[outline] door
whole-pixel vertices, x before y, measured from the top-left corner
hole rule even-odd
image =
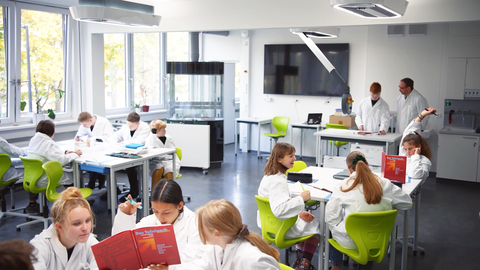
[[[234,143],[234,139],[235,137],[234,133],[235,129],[234,124],[235,126],[235,63],[224,63],[224,91],[223,95],[224,101],[223,106],[224,104],[224,144],[229,144]]]

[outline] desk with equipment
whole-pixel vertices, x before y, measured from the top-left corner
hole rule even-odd
[[[270,127],[270,131],[271,133],[271,128],[272,118],[252,118],[248,117],[246,118],[236,118],[235,121],[235,156],[237,156],[238,149],[239,143],[238,132],[239,134],[239,124],[242,123],[248,124],[247,133],[247,137],[246,141],[247,145],[247,149],[245,150],[249,151],[250,149],[251,124],[256,124],[258,127],[258,139],[257,158],[260,158],[260,148],[261,126],[264,125],[269,125]]]
[[[303,184],[303,187],[311,192],[311,200],[316,200],[320,202],[319,212],[320,228],[320,232],[322,238],[319,243],[319,250],[323,250],[325,247],[325,258],[320,253],[318,266],[318,270],[328,269],[329,259],[329,250],[328,239],[322,236],[329,235],[329,230],[327,225],[325,222],[325,213],[326,205],[331,195],[330,191],[334,189],[338,185],[340,181],[333,178],[333,175],[341,171],[340,169],[335,169],[316,167],[311,166],[301,171],[303,173],[311,173],[316,182],[309,184]],[[417,249],[418,227],[418,215],[419,211],[421,186],[424,180],[418,179],[411,179],[410,183],[403,184],[402,189],[408,194],[415,197],[414,201],[415,215],[415,227],[413,245],[414,253]],[[405,270],[407,261],[408,241],[408,237],[402,237],[402,256],[401,269]],[[411,210],[405,210],[404,213],[403,232],[403,236],[408,236],[409,212]],[[296,184],[289,184],[289,188],[292,195],[297,196],[303,191],[300,185]],[[391,248],[389,265],[389,269],[393,270],[395,266],[395,248]],[[396,230],[392,229],[392,237],[396,240]]]
[[[378,135],[377,133],[361,135],[359,131],[353,130],[331,129],[325,129],[314,133],[314,135],[318,136],[319,144],[319,151],[317,157],[316,163],[319,164],[323,163],[323,157],[322,140],[329,141],[327,140],[338,141],[357,142],[359,143],[385,146],[385,154],[394,154],[399,144],[403,134],[395,133],[388,133],[385,135]],[[320,158],[320,161],[317,159]]]

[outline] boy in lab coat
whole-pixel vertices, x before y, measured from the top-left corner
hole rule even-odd
[[[370,96],[360,101],[357,114],[355,120],[357,126],[359,130],[374,132],[379,132],[384,136],[388,130],[390,118],[389,105],[380,97],[381,91],[381,86],[378,82],[374,82],[370,87]]]
[[[88,140],[92,141],[99,140],[103,142],[107,140],[113,133],[113,127],[109,120],[103,117],[96,115],[92,115],[88,112],[83,112],[79,114],[77,121],[81,124],[79,128],[74,139],[78,141],[82,140],[82,137],[88,137]],[[88,186],[91,190],[95,188],[95,182],[97,178],[99,183],[98,188],[100,189],[104,187],[105,181],[105,175],[94,172],[91,172],[89,176],[89,181]]]
[[[120,130],[114,133],[112,140],[114,142],[122,142],[122,141],[126,144],[132,143],[145,144],[146,140],[150,133],[150,129],[148,124],[140,120],[140,116],[135,112],[131,112],[127,118],[127,124],[123,125]],[[135,167],[131,167],[126,169],[128,178],[130,185],[130,193],[134,199],[139,195],[138,182],[137,175],[137,171]]]

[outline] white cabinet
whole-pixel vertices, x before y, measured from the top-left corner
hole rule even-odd
[[[464,99],[465,80],[466,68],[466,58],[448,58],[447,71],[446,90],[445,99]]]
[[[439,138],[437,168],[437,178],[443,178],[475,182],[477,181],[477,174],[479,146],[480,137],[476,136],[444,134],[439,134]]]

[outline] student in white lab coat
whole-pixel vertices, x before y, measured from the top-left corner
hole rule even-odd
[[[63,167],[63,174],[61,179],[60,179],[58,184],[68,186],[73,184],[73,170],[70,163],[82,154],[81,150],[69,151],[70,150],[64,151],[52,140],[55,134],[55,124],[50,120],[41,120],[36,127],[36,133],[29,142],[27,158],[31,158],[40,160],[43,163],[54,160],[59,162]],[[30,203],[25,209],[27,213],[35,213],[39,212],[39,206],[37,202],[38,194],[29,193]],[[46,187],[48,184],[48,176],[44,173],[37,182],[37,187]]]
[[[81,124],[76,134],[75,138],[76,142],[82,140],[82,137],[87,137],[90,142],[97,140],[104,142],[108,141],[108,140],[113,133],[113,127],[109,120],[103,117],[96,115],[92,115],[88,112],[83,112],[78,115],[77,121]],[[99,189],[103,188],[105,183],[105,175],[94,172],[91,172],[89,176],[89,181],[88,186],[91,190],[95,188],[95,182],[98,178],[99,183],[98,188]]]
[[[365,98],[360,101],[357,114],[355,120],[357,126],[359,130],[373,132],[379,132],[384,136],[388,130],[390,118],[390,113],[388,104],[380,97],[381,91],[381,86],[378,82],[374,82],[370,87],[370,97]]]
[[[348,169],[351,174],[349,178],[341,181],[339,185],[335,188],[326,207],[325,214],[325,220],[331,230],[332,236],[342,247],[357,250],[357,247],[346,231],[345,224],[346,217],[351,213],[362,212],[374,212],[390,210],[394,207],[401,210],[405,210],[411,208],[412,204],[412,200],[403,190],[391,183],[388,179],[382,178],[372,173],[364,156],[361,152],[355,151],[348,155],[346,161]],[[330,257],[333,265],[332,270],[339,270],[342,262],[342,254],[331,245]]]
[[[280,269],[279,262],[279,254],[277,250],[269,245],[257,234],[249,231],[246,224],[242,224],[242,219],[239,210],[230,202],[224,199],[219,200],[214,200],[201,207],[196,211],[198,218],[198,229],[202,242],[207,245],[201,259],[196,260],[189,263],[178,265],[176,269],[195,269],[208,270],[212,269],[239,270],[276,270]],[[170,269],[174,269],[173,266],[161,265],[152,265],[148,268],[163,270]]]
[[[30,242],[36,249],[37,260],[34,264],[34,270],[40,270],[55,269],[55,270],[78,269],[91,270],[98,269],[91,247],[98,242],[92,234],[93,228],[93,215],[89,203],[83,198],[79,189],[75,187],[69,187],[61,193],[60,197],[55,202],[52,207],[50,214],[52,219],[52,224],[40,234],[35,236]]]
[[[20,238],[0,242],[0,269],[17,270],[34,270],[32,263],[32,261],[36,261],[36,257],[33,253],[35,249],[32,245],[28,243],[24,240]]]
[[[148,138],[145,145],[150,148],[164,148],[175,149],[175,145],[173,140],[171,136],[166,133],[166,123],[160,120],[155,120],[150,123],[151,133]],[[149,167],[150,167],[150,174],[152,178],[152,183],[151,185],[152,189],[162,178],[173,180],[173,165],[172,156],[164,156],[151,159]],[[175,172],[177,176],[179,173],[180,165],[180,161],[177,155],[173,153],[176,163]]]
[[[403,78],[400,82],[398,87],[401,94],[397,98],[397,106],[396,133],[402,133],[410,122],[421,112],[426,108],[428,108],[427,100],[416,90],[414,88],[414,83],[412,79],[408,78]],[[424,130],[428,121],[427,117],[422,123],[421,130]]]
[[[123,125],[119,131],[115,132],[111,141],[112,142],[122,142],[122,140],[125,144],[134,143],[141,144],[145,144],[146,140],[150,133],[150,129],[147,123],[140,120],[140,116],[135,112],[131,112],[127,117],[127,124]],[[128,178],[130,185],[130,193],[134,199],[139,195],[139,187],[136,167],[126,168]],[[103,198],[106,199],[106,197]]]
[[[200,239],[196,222],[196,215],[184,205],[182,191],[178,183],[172,180],[163,179],[152,189],[151,198],[151,207],[154,213],[143,218],[136,225],[136,215],[137,209],[141,202],[134,205],[127,201],[119,205],[119,210],[115,217],[111,235],[113,235],[126,230],[143,227],[165,224],[173,224],[176,239],[181,261],[183,263],[192,261],[201,257],[204,247]],[[173,265],[171,269],[176,269]]]
[[[424,110],[416,117],[412,120],[405,130],[402,139],[402,145],[400,146],[399,155],[407,156],[407,176],[414,178],[425,179],[428,177],[431,166],[431,151],[427,142],[419,133],[421,132],[421,122],[427,116],[436,112],[435,108],[429,108]]]
[[[14,145],[9,143],[4,139],[0,136],[0,154],[6,154],[10,156],[12,158],[17,158],[21,155],[23,157],[27,155],[27,149],[25,148],[20,148]],[[15,168],[16,165],[21,165],[21,161],[13,161],[12,159],[12,163],[10,168],[6,171],[1,180],[1,181],[6,182],[13,179],[22,179],[23,177],[23,168]]]
[[[297,257],[295,262],[293,263],[292,268],[301,269],[309,269],[311,262],[319,241],[316,235],[319,234],[319,220],[312,214],[304,210],[305,206],[304,203],[312,198],[309,190],[302,192],[300,196],[292,197],[289,191],[287,181],[286,170],[293,167],[295,159],[295,149],[293,145],[286,143],[277,143],[273,148],[264,170],[265,175],[261,181],[258,191],[258,195],[269,199],[270,204],[273,214],[280,219],[287,219],[295,216],[299,216],[294,226],[288,230],[285,236],[286,239],[296,238],[312,234],[316,234],[302,243],[297,244]],[[260,228],[260,218],[257,214],[257,223]]]

